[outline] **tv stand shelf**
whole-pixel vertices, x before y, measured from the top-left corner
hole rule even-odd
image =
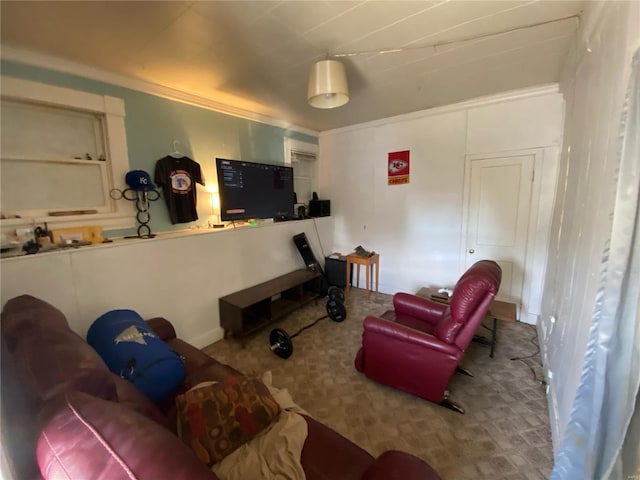
[[[316,271],[302,269],[294,271],[268,281],[225,296],[219,299],[220,322],[223,329],[225,338],[230,334],[239,336],[244,349],[246,336],[274,322],[310,302],[320,297],[321,273]]]

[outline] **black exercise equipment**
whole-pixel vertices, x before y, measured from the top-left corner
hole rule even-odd
[[[290,357],[293,351],[293,345],[291,337],[287,333],[287,332],[279,328],[274,328],[270,333],[269,337],[271,350],[277,355],[284,359],[286,359]]]
[[[305,233],[299,233],[301,234],[294,235],[293,238],[295,244],[306,265],[307,269],[315,271],[319,271],[322,275],[324,273],[312,250],[308,241]]]
[[[327,296],[328,290],[332,285],[326,273],[316,258],[312,250],[305,233],[304,232],[293,236],[293,240],[308,270],[316,271],[321,273],[322,279],[320,289],[320,296],[323,297]]]
[[[303,327],[290,336],[285,330],[278,328],[273,329],[269,334],[270,348],[273,353],[284,359],[289,358],[293,352],[293,344],[292,339],[299,335],[303,331],[312,327],[325,318],[329,318],[335,322],[341,322],[345,320],[347,316],[347,312],[342,300],[344,297],[342,290],[337,287],[333,287],[332,294],[327,302],[326,307],[327,314],[317,319],[310,324]]]
[[[331,300],[336,299],[340,301],[342,303],[344,303],[344,299],[345,299],[343,290],[340,288],[336,286],[330,286],[328,290],[328,295]]]
[[[329,299],[326,305],[327,312],[327,316],[337,323],[339,323],[345,320],[347,315],[346,309],[343,303],[338,299]]]

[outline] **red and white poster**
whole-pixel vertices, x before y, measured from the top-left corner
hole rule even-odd
[[[404,151],[392,152],[388,153],[388,185],[396,185],[409,183],[410,163],[410,153],[409,149]]]

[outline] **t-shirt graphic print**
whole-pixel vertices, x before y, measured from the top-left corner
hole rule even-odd
[[[166,156],[156,162],[154,182],[162,188],[172,224],[192,222],[198,219],[196,205],[197,198],[195,183],[205,184],[199,164],[188,157],[178,157]]]

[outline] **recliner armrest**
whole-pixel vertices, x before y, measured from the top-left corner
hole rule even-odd
[[[396,340],[421,346],[422,347],[454,356],[461,352],[454,344],[447,344],[428,334],[411,328],[407,326],[386,320],[378,317],[368,316],[363,323],[365,334],[370,332],[386,336]]]
[[[369,467],[363,476],[361,480],[440,480],[439,476],[427,463],[416,457],[407,453],[393,450],[385,452],[378,457],[373,465]]]
[[[393,303],[396,314],[400,314],[407,315],[434,325],[439,319],[448,307],[447,305],[414,295],[400,292],[395,294],[393,298]]]

